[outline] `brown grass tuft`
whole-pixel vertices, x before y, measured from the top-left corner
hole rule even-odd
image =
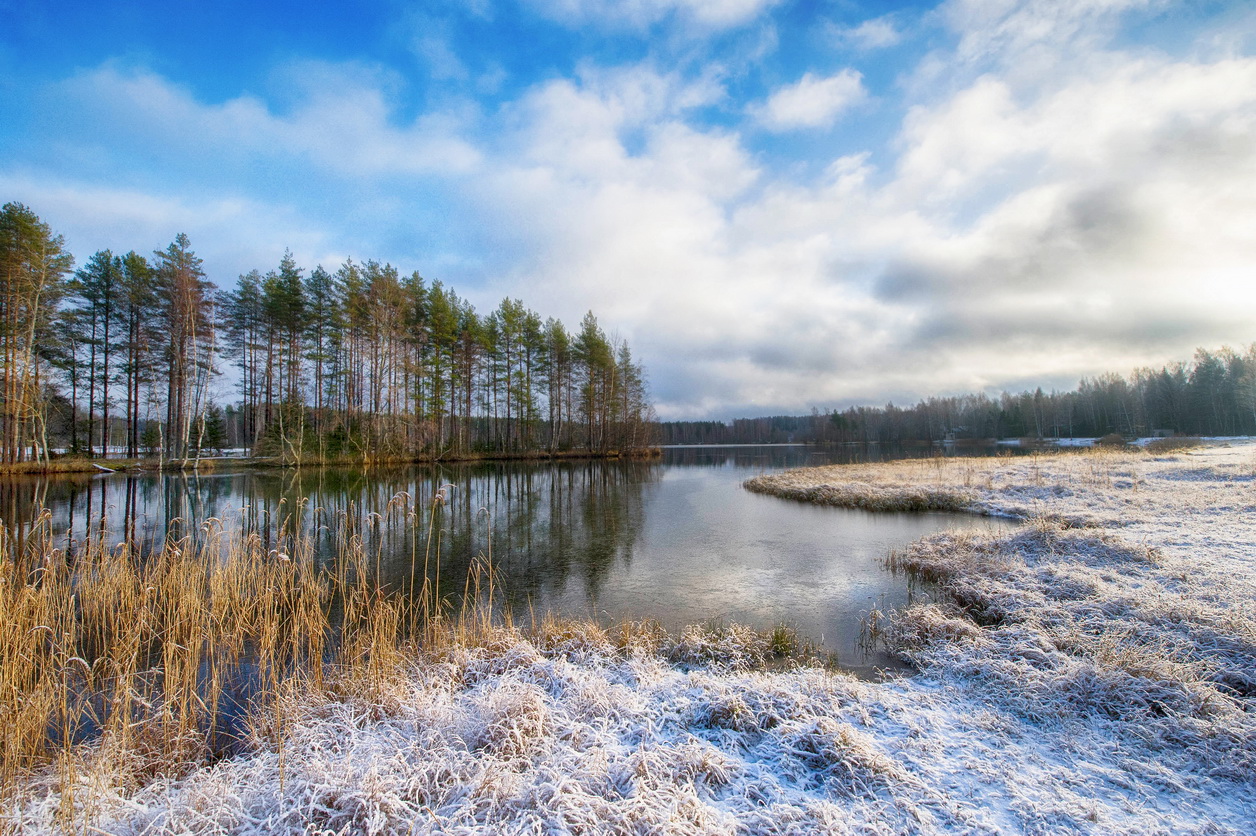
[[[216,519],[190,537],[168,543],[152,554],[143,554],[136,543],[111,546],[108,537],[91,538],[70,555],[56,547],[43,515],[19,548],[15,540],[0,537],[0,798],[7,796],[26,776],[57,762],[73,773],[76,743],[93,738],[100,753],[110,753],[124,785],[134,786],[159,775],[175,776],[239,745],[239,717],[243,711],[259,717],[262,734],[283,738],[282,716],[267,713],[284,691],[325,688],[383,700],[417,646],[436,647],[443,641],[469,639],[485,629],[488,617],[475,606],[456,614],[443,611],[429,585],[409,598],[380,587],[361,539],[342,531],[333,568],[316,570],[312,542],[288,533],[289,550],[266,549],[257,534],[226,533]],[[475,594],[486,570],[478,564],[467,586]],[[238,705],[231,689],[243,689],[248,705]]]
[[[1148,453],[1158,454],[1198,448],[1204,445],[1203,440],[1197,437],[1183,437],[1176,437],[1160,438],[1147,442],[1144,448]]]

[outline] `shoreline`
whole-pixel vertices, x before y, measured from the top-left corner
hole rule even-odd
[[[624,451],[616,450],[601,452],[582,450],[468,453],[455,455],[366,459],[361,457],[317,458],[304,459],[300,462],[284,461],[275,457],[211,456],[161,464],[157,458],[116,459],[57,458],[49,465],[33,461],[0,465],[0,476],[53,476],[67,474],[102,473],[165,473],[260,469],[297,469],[305,467],[389,467],[454,463],[590,460],[651,459],[663,455],[660,446]]]
[[[944,601],[889,614],[880,636],[919,668],[912,676],[870,684],[818,666],[775,672],[762,665],[762,638],[732,627],[721,633],[690,631],[670,641],[645,628],[553,624],[533,636],[505,626],[483,630],[475,640],[394,659],[373,678],[292,691],[266,717],[254,718],[247,750],[230,759],[142,778],[87,747],[79,753],[88,769],[69,802],[55,767],[33,777],[5,824],[33,832],[52,831],[71,819],[114,832],[381,830],[500,832],[543,830],[792,833],[1248,833],[1256,816],[1256,444],[1246,441],[1168,453],[1097,451],[1012,459],[935,459],[799,470],[776,475],[793,489],[900,495],[925,488],[964,497],[969,511],[1029,518],[1016,532],[993,535],[936,534],[892,557],[895,566],[928,576],[945,590]]]

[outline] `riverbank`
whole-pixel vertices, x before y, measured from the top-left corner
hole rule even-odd
[[[744,630],[688,631],[676,638],[633,624],[612,632],[580,625],[552,625],[534,634],[501,628],[378,659],[373,671],[288,690],[252,722],[244,751],[216,763],[154,764],[87,746],[76,749],[77,773],[53,765],[29,776],[1,822],[19,831],[46,832],[76,820],[110,832],[345,832],[992,833],[1249,833],[1256,818],[1256,572],[1256,446],[1235,444],[1167,455],[1100,451],[1011,459],[913,461],[796,471],[780,476],[782,485],[842,495],[861,483],[893,495],[922,487],[962,498],[969,511],[1031,517],[1031,524],[1002,537],[940,535],[919,542],[895,559],[942,584],[940,600],[873,625],[921,670],[914,676],[874,685],[819,667],[771,670],[771,641]]]
[[[201,472],[255,468],[336,467],[377,467],[453,463],[550,461],[590,459],[648,459],[661,457],[662,453],[658,446],[640,449],[599,451],[577,450],[501,452],[480,452],[414,457],[374,457],[368,456],[304,457],[299,460],[260,456],[208,456],[184,460],[162,460],[155,458],[125,459],[91,459],[70,457],[54,458],[48,462],[36,461],[0,464],[0,475],[28,475],[43,476],[81,473],[184,471]]]
[[[99,473],[151,470],[157,470],[155,461],[144,459],[101,459],[97,460],[73,457],[59,457],[46,461],[38,460],[8,463],[0,463],[0,476],[52,476],[68,474]]]

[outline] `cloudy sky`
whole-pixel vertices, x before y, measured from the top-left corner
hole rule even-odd
[[[809,0],[468,0],[464,2],[79,2],[0,0],[0,201],[21,200],[64,236],[80,262],[97,249],[152,251],[185,231],[220,287],[251,268],[272,269],[288,247],[304,268],[372,257],[450,284],[485,312],[507,295],[574,326],[589,308],[645,362],[661,417],[699,418],[798,412],[970,391],[1074,386],[1081,375],[1189,358],[1194,348],[1256,341],[1256,5],[1244,0],[948,0],[939,4]]]

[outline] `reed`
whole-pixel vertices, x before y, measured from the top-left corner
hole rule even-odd
[[[1148,453],[1161,454],[1165,453],[1199,448],[1204,446],[1204,441],[1197,437],[1190,437],[1176,436],[1156,439],[1147,443],[1144,448]]]
[[[90,820],[90,798],[70,790],[93,783],[85,778],[91,770],[108,769],[111,785],[137,788],[157,776],[175,776],[239,747],[243,714],[283,738],[281,698],[296,691],[352,690],[364,696],[383,694],[415,647],[469,638],[490,628],[492,605],[474,602],[492,588],[490,557],[473,562],[461,611],[449,613],[425,571],[440,562],[433,549],[441,495],[424,514],[399,497],[386,511],[409,519],[415,539],[426,536],[423,585],[414,596],[384,587],[363,524],[347,516],[335,524],[335,555],[326,568],[317,568],[312,538],[300,532],[304,507],[293,509],[270,541],[247,527],[210,519],[193,535],[151,548],[94,534],[69,553],[59,547],[44,513],[21,543],[0,534],[0,803],[36,772],[59,767],[65,821]],[[230,692],[244,690],[244,703]]]

